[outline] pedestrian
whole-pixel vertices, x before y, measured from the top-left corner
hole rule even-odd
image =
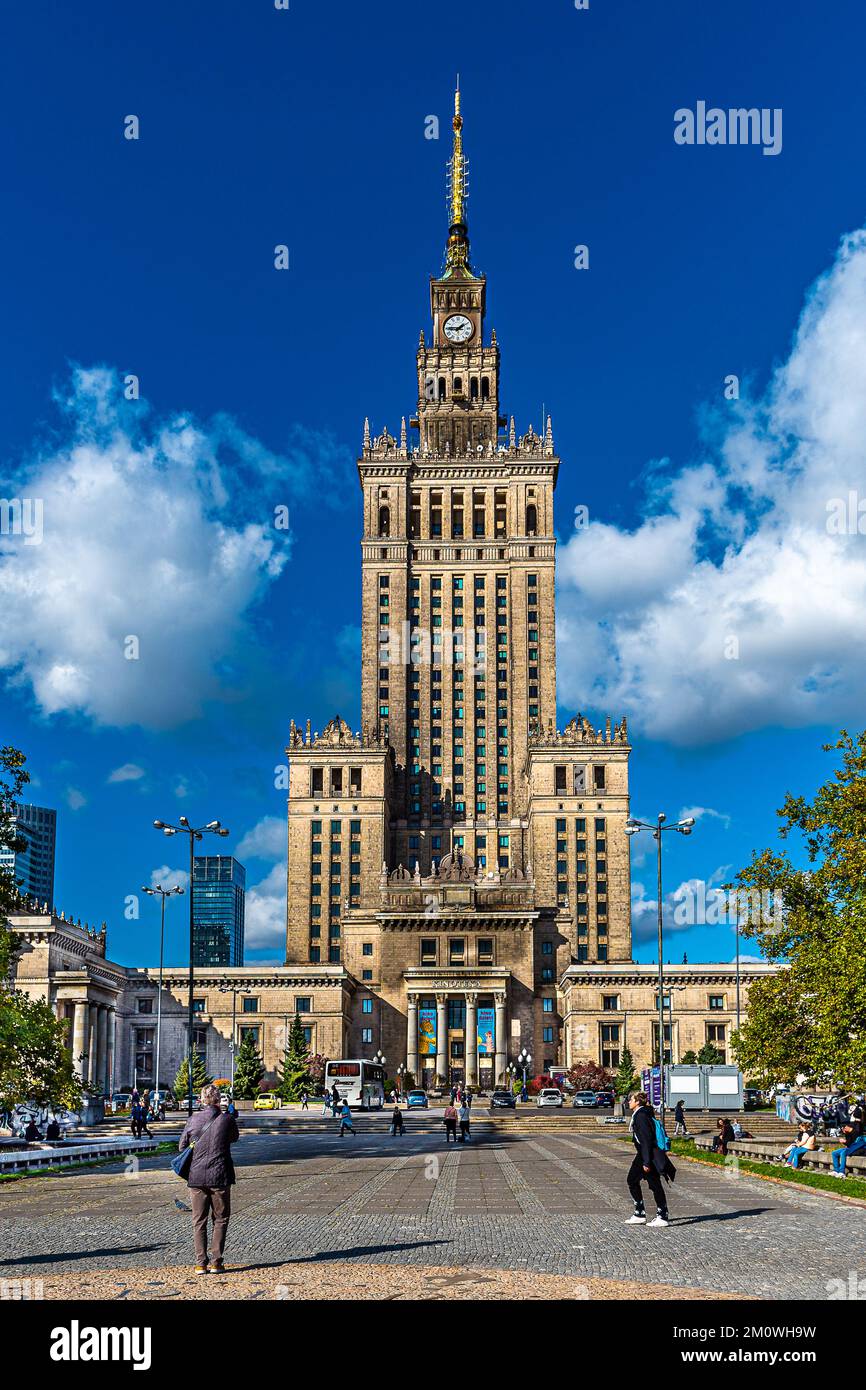
[[[329,1092],[325,1090],[323,1097],[322,1116],[331,1114],[332,1105],[331,1104],[331,1096]]]
[[[335,1105],[335,1115],[339,1112],[340,1123],[339,1136],[343,1137],[344,1133],[348,1131],[354,1135],[356,1133],[352,1125],[351,1111],[347,1100],[344,1100],[338,1112]]]
[[[219,1089],[212,1084],[204,1087],[201,1093],[201,1109],[189,1117],[178,1145],[180,1151],[192,1143],[193,1153],[187,1176],[192,1202],[192,1217],[196,1260],[195,1273],[201,1275],[209,1273],[223,1274],[225,1270],[223,1255],[231,1211],[230,1192],[235,1180],[235,1171],[230,1146],[239,1139],[236,1109],[232,1101],[225,1112],[221,1110]],[[212,1220],[211,1258],[208,1257],[208,1220]]]
[[[677,1137],[681,1132],[684,1136],[688,1134],[685,1116],[685,1106],[683,1100],[679,1099],[676,1104],[674,1113],[675,1127],[674,1132]]]
[[[336,1082],[332,1089],[331,1096],[332,1112],[336,1118],[341,1101],[340,1094]]]
[[[631,1117],[629,1129],[636,1152],[627,1176],[627,1186],[634,1203],[634,1212],[625,1224],[648,1224],[654,1227],[666,1227],[670,1224],[667,1203],[662,1180],[673,1182],[676,1172],[666,1152],[660,1148],[656,1121],[646,1093],[640,1092],[630,1094],[628,1101]],[[641,1183],[646,1181],[654,1198],[657,1212],[655,1219],[647,1223]]]
[[[24,1138],[26,1142],[35,1142],[41,1139],[40,1131],[32,1116],[24,1132]]]
[[[396,1101],[392,1112],[392,1118],[390,1130],[391,1135],[395,1137],[398,1133],[402,1136],[404,1132],[403,1116],[399,1105]]]
[[[473,1099],[471,1090],[467,1089],[464,1097],[466,1106],[471,1110],[472,1104]]]
[[[130,1112],[130,1127],[133,1138],[138,1139],[141,1137],[141,1131],[143,1127],[143,1108],[137,1092],[134,1092]]]
[[[743,1137],[742,1125],[738,1118],[736,1118],[731,1122],[734,1139],[738,1141]]]
[[[469,1106],[465,1102],[465,1097],[462,1102],[457,1111],[460,1131],[460,1141],[466,1143],[470,1138],[470,1124],[471,1114]]]
[[[866,1125],[866,1113],[861,1097],[857,1097],[854,1104],[849,1109],[847,1122],[842,1126],[842,1135],[845,1141],[845,1146],[833,1151],[831,1156],[834,1176],[844,1179],[847,1175],[846,1170],[847,1158],[866,1150],[866,1134],[863,1129]]]
[[[785,1160],[793,1169],[799,1169],[800,1160],[805,1153],[815,1151],[817,1147],[817,1137],[809,1125],[801,1125],[797,1142],[789,1145],[782,1155]]]
[[[306,1090],[303,1090],[301,1094],[301,1110],[309,1110],[308,1098],[308,1094]]]
[[[733,1127],[728,1117],[718,1117],[717,1122],[717,1132],[712,1139],[712,1150],[727,1157],[728,1146],[735,1138]]]
[[[456,1144],[457,1140],[457,1111],[452,1100],[446,1108],[444,1112],[444,1120],[446,1139],[446,1143],[453,1139]]]

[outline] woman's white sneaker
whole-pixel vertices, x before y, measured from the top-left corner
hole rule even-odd
[[[646,1216],[635,1213],[627,1219],[627,1221],[623,1224],[646,1224]]]
[[[651,1227],[668,1227],[670,1223],[668,1219],[658,1214],[652,1221],[647,1224]]]

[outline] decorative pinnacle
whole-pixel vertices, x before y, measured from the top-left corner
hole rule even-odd
[[[466,204],[468,197],[468,164],[463,151],[462,131],[463,123],[458,75],[454,102],[452,158],[449,162],[447,186],[448,190],[449,232],[446,253],[445,275],[463,278],[474,278],[469,264],[469,242],[467,228]]]

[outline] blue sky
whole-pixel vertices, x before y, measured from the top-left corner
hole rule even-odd
[[[144,9],[47,3],[6,17],[0,94],[6,212],[1,269],[2,495],[45,498],[43,545],[0,536],[1,739],[28,751],[36,801],[59,808],[57,903],[85,919],[109,922],[111,955],[124,963],[154,960],[156,909],[146,901],[138,921],[124,919],[126,897],[181,857],[149,827],[154,816],[228,823],[252,885],[248,959],[278,959],[283,792],[274,785],[291,717],[320,727],[337,710],[357,725],[360,501],[354,464],[364,416],[395,431],[412,410],[417,333],[429,327],[428,276],[441,268],[449,106],[459,67],[471,172],[470,227],[475,265],[488,275],[488,320],[503,347],[503,404],[522,430],[549,409],[563,465],[557,490],[561,722],[576,712],[630,716],[634,813],[705,808],[693,837],[669,845],[666,883],[719,882],[773,838],[785,790],[809,793],[830,771],[821,743],[862,721],[862,536],[827,536],[826,504],[865,485],[866,269],[866,104],[863,5],[730,1],[722,7],[549,3],[358,4],[216,0],[177,7],[156,0]],[[697,104],[783,109],[783,150],[676,145],[673,112]],[[672,929],[670,958],[730,959],[728,928]],[[654,866],[635,862],[637,958],[653,959]],[[320,602],[305,577],[328,540],[329,562]],[[181,912],[174,913],[168,956],[185,960]],[[141,402],[123,401],[123,377],[139,377]],[[289,246],[290,270],[274,270],[274,245]],[[440,116],[443,139],[424,139],[427,116]],[[740,402],[724,401],[723,382],[739,376]],[[574,269],[575,245],[590,247],[589,270]],[[140,139],[123,139],[127,115],[140,117]],[[270,524],[278,506],[289,508],[289,533]],[[575,506],[587,506],[591,525],[574,533]],[[140,638],[138,660],[123,659],[127,635]]]

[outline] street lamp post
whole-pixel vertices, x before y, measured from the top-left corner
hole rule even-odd
[[[663,957],[663,907],[662,884],[662,831],[673,830],[684,835],[690,835],[695,822],[693,817],[688,817],[675,823],[666,824],[666,813],[659,813],[655,825],[631,817],[626,823],[626,833],[631,836],[642,830],[650,830],[657,843],[658,947],[658,1033],[660,1084],[660,1116],[663,1124],[665,1108],[664,1073],[664,980]]]
[[[155,1084],[157,1095],[157,1114],[159,1109],[160,1065],[161,1030],[161,1008],[163,984],[164,950],[165,908],[166,899],[173,895],[183,895],[184,889],[177,885],[169,889],[164,889],[160,884],[153,887],[142,887],[142,891],[148,895],[160,897],[161,903],[160,950],[158,985],[158,999],[156,1041]]]
[[[236,984],[224,983],[218,987],[220,993],[232,993],[232,1018],[230,1052],[231,1056],[231,1081],[232,1101],[234,1101],[236,1044],[236,998],[239,993],[246,995],[250,994],[250,990],[240,987]]]
[[[407,1068],[406,1064],[402,1063],[398,1065],[397,1070],[398,1089],[401,1098],[403,1097],[404,1087]]]
[[[523,1048],[517,1059],[518,1065],[522,1068],[523,1080],[523,1090],[526,1091],[526,1081],[527,1069],[531,1062],[531,1053],[526,1049]]]
[[[204,833],[213,833],[222,837],[228,836],[229,830],[216,820],[198,828],[191,826],[187,818],[181,815],[177,826],[173,826],[158,820],[153,821],[154,828],[161,830],[167,837],[180,833],[187,834],[189,841],[189,986],[187,1054],[188,1072],[188,1112],[191,1117],[193,1111],[193,1039],[194,1017],[193,998],[194,976],[194,863],[195,843],[202,840]]]

